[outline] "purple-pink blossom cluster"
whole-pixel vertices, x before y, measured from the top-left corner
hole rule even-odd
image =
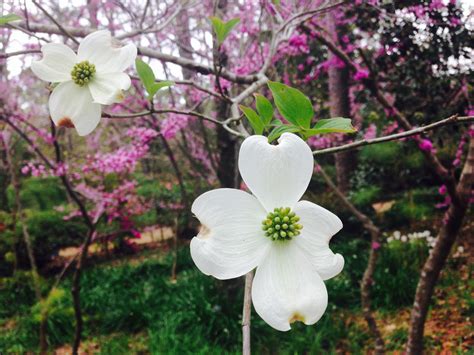
[[[111,152],[106,153],[98,152],[92,156],[86,156],[87,163],[83,165],[82,172],[87,174],[93,172],[103,174],[118,173],[116,174],[126,173],[130,173],[134,171],[140,159],[141,159],[149,152],[149,145],[151,142],[159,133],[153,129],[147,128],[132,128],[127,131],[126,135],[131,138],[131,142]]]
[[[187,126],[189,121],[191,117],[180,114],[170,113],[160,124],[160,130],[163,135],[164,139],[173,139],[180,130]]]

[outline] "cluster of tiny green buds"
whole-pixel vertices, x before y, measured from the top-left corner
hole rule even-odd
[[[280,208],[275,208],[274,211],[269,213],[264,221],[262,221],[262,228],[265,233],[265,235],[275,241],[280,241],[291,240],[295,236],[299,235],[301,230],[303,227],[302,225],[297,223],[300,219],[289,207],[284,208],[282,207]]]
[[[78,85],[82,87],[83,86],[90,82],[94,75],[96,71],[95,65],[87,61],[82,61],[82,62],[75,64],[71,72],[71,76],[73,81]]]

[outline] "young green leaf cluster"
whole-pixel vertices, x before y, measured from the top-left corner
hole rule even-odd
[[[149,65],[140,59],[136,59],[136,67],[139,77],[145,88],[148,94],[148,98],[151,102],[154,96],[160,89],[174,85],[174,82],[170,81],[165,81],[157,82],[153,71]]]
[[[350,119],[341,117],[318,120],[315,125],[311,127],[314,111],[310,99],[300,91],[279,82],[269,82],[268,86],[273,96],[274,102],[280,114],[288,123],[284,123],[278,119],[273,119],[274,110],[270,101],[262,95],[255,94],[257,112],[251,108],[240,104],[240,108],[248,120],[254,131],[258,136],[268,132],[268,140],[271,142],[279,137],[286,132],[297,133],[306,139],[319,134],[336,133],[352,133],[356,131],[352,125]]]
[[[240,22],[240,18],[235,18],[225,22],[220,19],[216,17],[210,17],[211,22],[215,33],[218,45],[221,45],[228,36],[234,27]]]

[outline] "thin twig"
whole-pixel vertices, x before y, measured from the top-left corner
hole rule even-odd
[[[176,64],[204,75],[215,75],[213,68],[207,65],[199,63],[189,59],[166,54],[161,51],[152,49],[147,47],[137,47],[139,54],[152,58]],[[26,24],[21,21],[18,25],[8,24],[13,28],[26,32],[30,35],[35,36],[33,32],[63,35],[65,35],[62,31],[54,26],[32,23],[29,24],[31,31],[26,30]],[[221,73],[221,76],[227,80],[237,83],[245,84],[246,83],[251,83],[258,79],[256,75],[238,75],[224,69]],[[80,28],[68,27],[62,27],[71,35],[78,37],[84,37],[93,32],[93,30]]]
[[[399,133],[381,137],[370,139],[365,139],[354,142],[340,146],[318,150],[313,151],[313,155],[318,156],[318,155],[329,154],[355,149],[363,146],[391,141],[396,140],[423,133],[440,127],[449,125],[453,124],[474,122],[474,116],[462,116],[454,115],[444,119],[425,126],[420,127],[410,130]]]
[[[67,31],[51,14],[35,0],[32,0],[33,4],[37,7],[54,23],[59,29],[62,33],[68,37],[77,45],[79,44],[78,40]]]
[[[231,124],[237,122],[237,123],[241,121],[241,117],[232,117],[227,119],[223,121],[220,121],[211,117],[195,111],[186,111],[170,108],[164,109],[153,109],[136,113],[124,114],[117,114],[103,113],[101,116],[114,119],[122,119],[142,117],[148,116],[154,114],[173,113],[185,115],[192,116],[214,123],[221,126],[225,129],[230,133],[236,136],[241,137],[246,137],[245,135],[229,127]]]
[[[341,1],[327,5],[324,5],[318,8],[312,10],[304,11],[295,15],[287,20],[285,22],[277,31],[277,33],[280,32],[284,31],[288,26],[292,24],[293,21],[298,20],[299,23],[303,22],[307,20],[317,14],[321,14],[327,11],[331,10],[344,4],[348,2],[347,0],[343,1]]]
[[[0,59],[4,59],[9,58],[15,56],[24,55],[26,54],[41,53],[41,50],[37,49],[33,49],[29,50],[23,50],[14,52],[4,53],[0,53]]]

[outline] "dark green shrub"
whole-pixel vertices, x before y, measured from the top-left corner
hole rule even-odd
[[[356,205],[366,207],[370,207],[374,203],[381,200],[380,199],[383,197],[381,188],[377,186],[369,186],[360,188],[356,191],[351,194],[351,201]]]
[[[38,178],[31,177],[22,180],[21,184],[20,197],[24,209],[31,209],[44,211],[52,209],[54,207],[66,202],[66,193],[58,177]],[[14,206],[15,202],[14,191],[12,186],[10,186],[7,191],[10,209]]]
[[[28,231],[30,235],[38,265],[42,265],[46,262],[50,260],[52,256],[56,255],[61,248],[73,245],[79,245],[87,232],[87,227],[78,219],[64,220],[64,214],[52,210],[48,211],[39,211],[31,212],[26,220]],[[26,248],[23,242],[21,227],[19,224],[16,229],[16,236],[18,243],[17,249],[19,261],[28,266],[26,252]]]
[[[406,192],[401,199],[397,200],[390,210],[385,213],[384,219],[386,228],[391,229],[400,228],[400,227],[418,223],[421,221],[425,221],[433,217],[438,212],[435,207],[437,200],[439,197],[434,188],[422,188],[420,189],[414,189]]]
[[[389,142],[381,144],[373,145],[369,145],[363,148],[360,153],[360,157],[361,161],[367,162],[371,162],[372,164],[384,167],[389,167],[395,165],[400,162],[400,158],[402,151],[402,145],[397,142]]]
[[[13,277],[6,277],[0,278],[0,320],[5,319],[14,315],[18,315],[26,313],[36,300],[32,283],[32,276],[30,272],[17,271]]]
[[[412,304],[421,268],[428,255],[428,248],[423,239],[407,242],[403,242],[395,240],[382,246],[379,257],[375,274],[375,282],[372,287],[373,303],[374,307],[382,307],[388,309],[395,309],[399,307]]]

